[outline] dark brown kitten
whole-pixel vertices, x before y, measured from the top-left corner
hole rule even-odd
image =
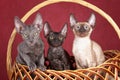
[[[63,43],[66,36],[67,30],[67,25],[65,24],[63,28],[60,32],[53,32],[51,29],[49,24],[47,23],[45,23],[44,28],[44,33],[49,45],[48,54],[48,59],[50,64],[50,68],[56,70],[66,70],[71,69],[70,57],[67,52],[67,51],[64,50],[62,46]]]

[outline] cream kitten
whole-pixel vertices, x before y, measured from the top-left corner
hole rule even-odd
[[[74,57],[75,57],[76,64],[77,68],[85,68],[94,67],[104,62],[105,60],[105,58],[102,50],[99,44],[98,44],[94,41],[90,39],[90,36],[95,26],[95,24],[96,18],[94,14],[91,14],[91,15],[87,22],[77,22],[77,21],[74,16],[75,15],[70,15],[70,24],[72,29],[75,36],[73,43],[73,49],[72,49]]]

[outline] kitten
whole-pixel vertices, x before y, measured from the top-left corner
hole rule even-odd
[[[72,29],[75,36],[73,43],[73,47],[72,52],[73,50],[73,55],[74,55],[77,67],[78,68],[85,68],[94,67],[104,62],[105,60],[105,58],[102,50],[99,44],[98,44],[94,41],[90,39],[90,36],[95,26],[95,24],[96,18],[94,14],[91,14],[91,15],[87,22],[77,22],[77,21],[74,16],[73,14],[71,15],[70,16],[70,24]]]
[[[63,28],[60,32],[53,32],[50,27],[49,23],[46,22],[44,26],[44,33],[50,47],[49,46],[48,53],[48,58],[50,65],[50,69],[59,70],[67,70],[71,68],[69,56],[67,52],[67,51],[64,50],[62,46],[64,40],[66,36],[67,30],[67,25],[65,24]]]
[[[44,44],[42,40],[40,39],[39,35],[41,31],[43,26],[42,22],[42,18],[40,14],[37,14],[35,19],[33,23],[34,24],[28,25],[27,25],[21,21],[18,17],[15,17],[14,21],[15,25],[15,27],[17,31],[22,37],[24,41],[19,44],[17,50],[18,48],[18,54],[16,58],[16,61],[21,64],[27,65],[29,68],[29,70],[33,71],[37,68],[38,68],[43,71],[47,68],[44,65]]]

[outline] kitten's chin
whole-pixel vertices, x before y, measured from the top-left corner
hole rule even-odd
[[[88,35],[79,35],[79,37],[86,37]]]
[[[31,44],[27,45],[32,48],[35,46],[33,45],[29,45]]]
[[[32,44],[29,46],[34,47],[34,45]]]
[[[87,37],[89,35],[86,33],[80,33],[76,35],[79,37]]]
[[[51,46],[55,47],[59,47],[61,45],[59,44],[55,44]]]
[[[34,47],[36,45],[33,43],[28,43],[26,44],[30,47]]]

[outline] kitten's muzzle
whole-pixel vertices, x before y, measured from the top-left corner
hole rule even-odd
[[[79,30],[79,32],[83,33],[83,32],[87,31],[83,28],[85,27],[81,27]]]
[[[26,43],[30,46],[34,46],[35,44],[35,42],[34,41],[30,41]]]
[[[31,45],[33,42],[34,41],[30,41]]]
[[[57,40],[56,39],[53,43],[53,47],[54,45],[56,47],[61,45],[61,43]]]

